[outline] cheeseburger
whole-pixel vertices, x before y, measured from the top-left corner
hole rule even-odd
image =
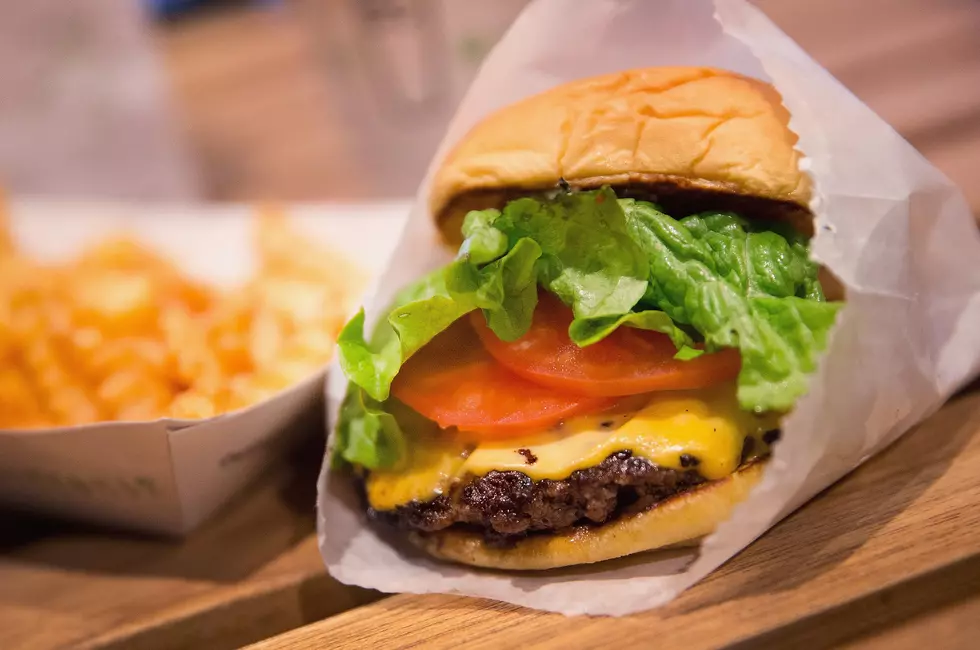
[[[341,366],[350,382],[332,443],[334,463],[362,487],[369,516],[379,526],[394,527],[435,557],[472,565],[513,570],[536,570],[601,561],[647,550],[694,543],[725,520],[758,480],[783,416],[804,392],[840,304],[827,301],[808,249],[810,181],[800,170],[800,154],[777,92],[764,82],[711,68],[650,68],[575,81],[508,106],[476,125],[445,159],[433,178],[429,206],[446,245],[459,249],[454,262],[404,288],[370,336],[365,335],[363,311],[346,325],[338,341]]]

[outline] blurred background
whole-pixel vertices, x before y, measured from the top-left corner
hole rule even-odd
[[[17,194],[144,199],[299,200],[390,198],[412,194],[447,122],[484,55],[526,1],[469,2],[465,0],[91,0],[69,3],[53,0],[2,3],[0,19],[0,185]],[[976,211],[980,204],[980,2],[972,0],[757,0],[757,5],[963,188]]]

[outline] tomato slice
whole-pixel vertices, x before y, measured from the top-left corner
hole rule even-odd
[[[616,399],[572,395],[527,381],[506,369],[488,353],[468,320],[464,317],[435,338],[410,358],[400,370],[392,385],[392,394],[417,412],[446,428],[454,426],[462,430],[496,436],[517,435],[544,430],[571,416],[602,411],[614,405]]]
[[[573,318],[572,311],[552,295],[541,291],[531,327],[525,336],[513,342],[503,342],[489,329],[480,311],[471,314],[471,320],[485,347],[498,362],[514,373],[537,384],[570,393],[587,396],[623,396],[663,390],[680,390],[701,388],[735,379],[740,369],[740,356],[737,350],[728,349],[684,361],[674,359],[677,350],[669,337],[661,333],[622,326],[600,342],[583,348],[573,344],[568,335],[568,328]]]

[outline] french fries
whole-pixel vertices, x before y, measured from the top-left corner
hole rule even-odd
[[[339,328],[366,279],[352,263],[292,229],[285,215],[273,209],[261,209],[254,225],[258,268],[256,275],[234,291],[220,291],[185,277],[172,263],[131,238],[122,235],[89,248],[68,264],[41,264],[19,251],[6,223],[0,199],[0,429],[41,428],[117,420],[151,420],[163,417],[189,419],[206,418],[255,404],[312,375],[330,359]]]

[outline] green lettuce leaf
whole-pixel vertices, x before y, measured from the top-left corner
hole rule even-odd
[[[693,216],[677,221],[647,203],[625,199],[621,202],[634,238],[649,253],[649,286],[642,303],[663,311],[678,325],[689,325],[702,335],[709,350],[732,347],[740,349],[743,365],[738,380],[738,394],[741,407],[755,411],[788,410],[806,389],[808,373],[812,373],[840,305],[824,302],[817,275],[817,266],[809,260],[805,241],[799,235],[779,232],[779,227],[746,221],[733,214],[719,213]]]
[[[540,286],[550,291],[573,309],[569,338],[580,346],[595,344],[623,325],[667,333],[678,348],[676,359],[694,359],[707,349],[738,348],[743,358],[737,389],[742,408],[758,411],[787,410],[806,389],[808,374],[814,370],[840,305],[824,302],[816,264],[809,260],[807,240],[784,224],[748,221],[732,213],[708,213],[674,220],[649,203],[617,197],[609,188],[598,191],[560,194],[553,199],[520,198],[501,209],[470,212],[463,223],[464,242],[455,261],[403,290],[368,342],[364,336],[364,313],[357,314],[341,331],[338,348],[341,367],[352,383],[338,425],[337,457],[371,468],[388,467],[396,461],[404,444],[398,422],[391,416],[390,385],[406,360],[461,316],[481,308],[492,331],[504,341],[519,339],[529,329]]]
[[[389,316],[379,322],[368,342],[364,334],[364,314],[363,309],[345,325],[338,336],[338,355],[341,368],[351,383],[340,410],[332,462],[335,466],[343,460],[371,469],[393,466],[404,454],[404,435],[396,418],[390,414],[385,401],[389,396],[391,382],[406,360],[432,338],[474,307],[459,302],[450,295],[446,287],[446,267],[428,275],[401,290],[394,298]]]
[[[581,347],[593,344],[603,339],[619,327],[624,325],[636,328],[660,332],[670,336],[675,345],[679,348],[693,345],[693,340],[689,334],[677,326],[671,318],[663,311],[647,310],[639,312],[630,312],[621,315],[588,319],[574,319],[569,328],[569,336],[571,340]]]
[[[508,241],[507,236],[493,225],[494,221],[500,216],[500,211],[493,209],[481,211],[471,211],[466,215],[462,228],[464,239],[458,257],[466,260],[473,265],[478,265],[490,262],[504,255],[508,249]]]
[[[625,314],[640,300],[647,288],[647,256],[630,235],[624,213],[611,189],[605,188],[600,191],[562,194],[549,202],[526,197],[509,203],[493,222],[493,227],[506,235],[512,247],[525,238],[534,240],[542,250],[541,260],[538,266],[539,282],[571,307],[576,318],[601,318]]]
[[[684,361],[693,359],[699,357],[706,352],[702,349],[695,348],[685,345],[680,347],[674,357],[675,359]]]
[[[459,303],[482,309],[490,327],[502,340],[509,341],[519,339],[529,329],[537,299],[537,263],[541,256],[541,248],[535,241],[525,238],[518,241],[504,256],[481,267],[464,258],[459,259],[450,266],[447,275],[447,284],[450,295]]]
[[[406,449],[405,437],[397,420],[382,404],[373,400],[362,390],[352,386],[347,395],[340,409],[335,452],[331,460],[334,467],[338,466],[342,460],[371,469],[394,466],[404,457]]]
[[[474,309],[474,304],[450,295],[446,287],[446,269],[440,269],[401,291],[396,298],[389,316],[380,322],[369,343],[364,334],[364,314],[363,309],[343,327],[338,337],[338,353],[341,369],[352,382],[363,389],[374,400],[382,402],[388,398],[391,383],[404,362],[421,347],[463,315]]]
[[[607,188],[599,191],[562,195],[551,201],[520,199],[510,203],[502,210],[470,211],[463,223],[464,242],[454,263],[402,291],[389,314],[368,342],[363,331],[365,317],[361,312],[342,329],[338,341],[339,364],[347,377],[379,403],[388,398],[391,383],[405,360],[456,320],[473,309],[482,309],[489,326],[501,340],[514,341],[529,329],[540,285],[547,287],[573,308],[576,318],[571,331],[575,341],[583,344],[598,341],[621,324],[668,332],[679,345],[688,342],[690,338],[660,314],[629,314],[647,290],[647,257],[630,235],[625,216],[613,192]]]
[[[744,407],[778,410],[789,410],[797,397],[806,393],[808,375],[815,370],[819,356],[826,346],[828,335],[842,304],[814,301],[796,297],[776,298],[765,296],[749,298],[749,308],[757,325],[750,345],[741,344],[742,368],[739,378],[739,399]],[[733,329],[745,331],[744,325],[732,324]],[[762,345],[753,345],[760,340]]]
[[[397,421],[385,411],[385,401],[389,399],[391,383],[404,363],[418,350],[459,318],[477,308],[482,308],[488,322],[499,335],[517,338],[528,330],[537,300],[536,263],[542,251],[533,240],[525,239],[497,259],[480,267],[473,265],[469,256],[461,255],[456,261],[402,290],[396,297],[388,317],[380,321],[369,342],[365,337],[363,309],[347,323],[338,336],[338,355],[341,368],[351,382],[338,422],[334,464],[341,459],[372,469],[389,467],[397,461],[404,437]],[[479,243],[468,251],[476,250],[479,259],[491,259],[490,249]]]

